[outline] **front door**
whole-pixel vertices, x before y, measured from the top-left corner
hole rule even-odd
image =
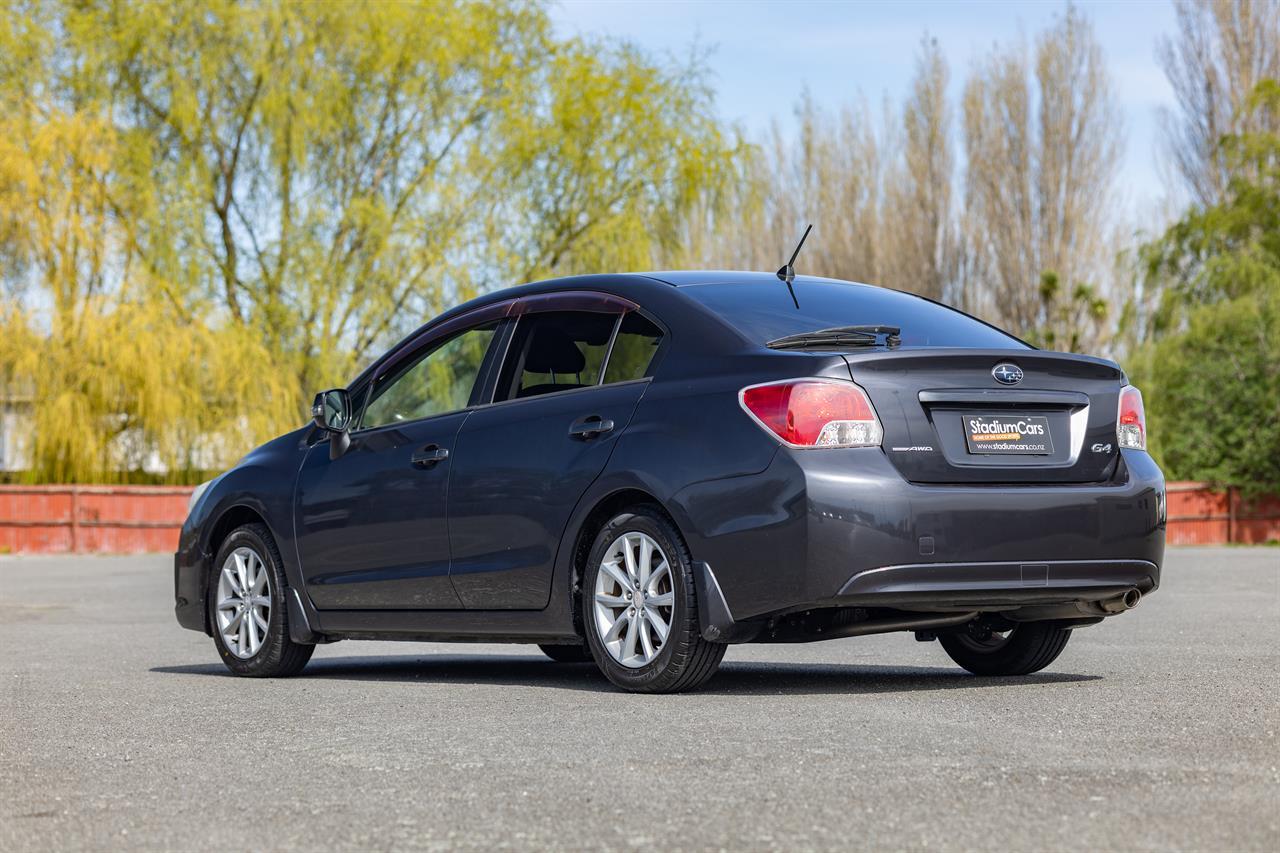
[[[462,606],[449,577],[450,549],[445,503],[459,430],[468,416],[470,399],[497,325],[493,322],[429,343],[390,364],[373,379],[346,453],[331,460],[327,441],[310,448],[300,473],[295,496],[297,540],[300,563],[310,597],[319,609],[456,609]]]
[[[631,334],[619,346],[614,369],[606,366],[614,336],[623,323],[618,312],[560,311],[521,315],[497,379],[493,405],[476,409],[466,421],[458,438],[450,486],[449,522],[453,556],[451,574],[456,591],[467,609],[540,609],[547,606],[558,548],[570,516],[582,494],[603,470],[618,438],[627,425],[648,383],[642,379],[662,333],[636,314],[641,337]]]

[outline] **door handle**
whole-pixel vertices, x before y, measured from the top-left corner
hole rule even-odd
[[[569,435],[574,438],[589,439],[609,432],[614,429],[614,421],[593,415],[575,421],[569,428]]]
[[[449,451],[446,449],[433,444],[426,447],[410,456],[413,467],[425,469],[449,457]]]

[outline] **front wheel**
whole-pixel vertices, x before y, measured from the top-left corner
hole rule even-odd
[[[292,675],[302,670],[314,652],[314,645],[294,643],[289,634],[282,561],[270,532],[261,524],[248,524],[235,529],[223,542],[218,552],[210,579],[208,594],[209,620],[219,654],[227,668],[237,675],[251,677],[275,677]]]
[[[583,620],[589,648],[600,670],[616,686],[632,692],[669,693],[695,689],[714,675],[727,647],[701,638],[691,558],[676,528],[654,507],[642,506],[616,516],[599,532],[590,551],[582,588]]]
[[[960,632],[939,635],[938,639],[943,648],[956,663],[973,674],[984,676],[1010,676],[1031,674],[1047,667],[1060,655],[1071,635],[1071,630],[1046,623],[1021,623],[1006,631],[999,631],[978,623],[973,623]]]

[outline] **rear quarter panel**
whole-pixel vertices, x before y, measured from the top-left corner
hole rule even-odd
[[[606,473],[596,485],[592,502],[631,483],[653,494],[667,508],[686,539],[694,559],[708,562],[717,576],[745,601],[794,594],[803,584],[803,573],[783,570],[803,563],[805,508],[803,478],[798,469],[774,464],[783,446],[744,411],[738,399],[741,388],[764,382],[808,376],[849,377],[843,359],[799,353],[744,353],[734,356],[699,360],[694,375],[655,382],[642,400],[630,427],[620,440]]]

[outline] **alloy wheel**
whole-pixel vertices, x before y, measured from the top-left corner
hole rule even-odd
[[[216,617],[218,630],[227,649],[237,658],[248,659],[257,654],[265,641],[270,620],[271,601],[270,572],[260,555],[248,547],[238,547],[229,555],[222,566],[217,591]]]
[[[640,668],[652,662],[662,650],[671,629],[674,615],[674,576],[666,556],[656,541],[645,533],[629,532],[618,537],[607,549],[596,576],[593,610],[596,629],[603,646],[614,660],[627,668]]]

